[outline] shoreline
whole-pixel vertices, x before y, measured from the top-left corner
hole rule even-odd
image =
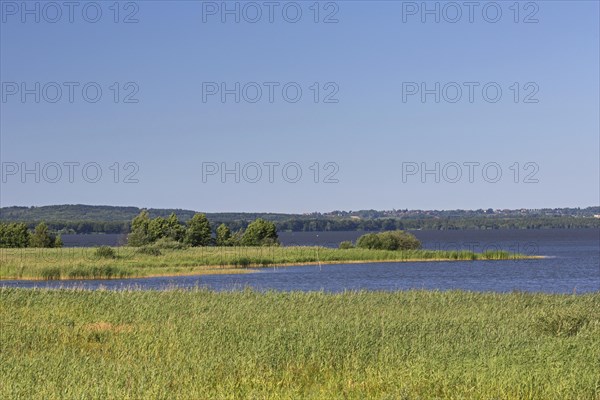
[[[198,266],[198,270],[191,271],[169,272],[162,274],[153,273],[148,275],[134,275],[122,277],[92,277],[70,278],[48,279],[41,277],[0,277],[0,282],[5,281],[60,281],[119,280],[139,279],[163,277],[198,276],[209,275],[224,275],[247,274],[259,272],[260,269],[270,268],[325,265],[348,264],[352,264],[393,263],[416,262],[457,262],[461,261],[465,262],[480,261],[512,261],[521,260],[544,259],[548,256],[522,256],[514,258],[502,259],[476,260],[465,260],[444,258],[424,259],[371,260],[327,261],[316,262],[316,261],[288,263],[279,263],[270,265],[258,264],[250,264],[241,268],[234,265],[206,265]]]

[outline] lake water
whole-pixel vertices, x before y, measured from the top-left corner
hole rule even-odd
[[[465,249],[480,251],[499,249],[534,255],[544,255],[548,258],[531,260],[382,263],[347,264],[265,268],[256,273],[244,274],[149,278],[121,280],[23,281],[0,281],[0,286],[27,287],[68,287],[120,289],[131,288],[147,289],[184,288],[204,287],[216,290],[235,290],[249,287],[259,290],[282,290],[319,291],[338,292],[348,290],[397,290],[420,289],[488,291],[499,292],[522,291],[556,293],[582,293],[600,290],[600,229],[575,229],[571,230],[525,230],[417,231],[413,232],[422,242],[425,248],[446,250]],[[316,245],[335,247],[343,240],[355,240],[362,232],[302,232],[279,234],[283,245]]]

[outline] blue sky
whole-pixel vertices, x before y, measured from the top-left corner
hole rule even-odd
[[[0,156],[2,160],[1,205],[98,204],[219,211],[300,212],[369,209],[456,209],[589,206],[600,204],[599,79],[599,7],[596,1],[562,1],[474,3],[471,19],[463,2],[427,2],[430,10],[439,9],[439,15],[423,13],[422,2],[361,1],[325,2],[273,2],[273,23],[265,2],[227,2],[227,7],[240,13],[222,15],[222,2],[180,1],[119,2],[118,16],[113,2],[76,2],[71,14],[59,1],[60,12],[42,2],[26,2],[31,14],[23,14],[22,3],[1,1],[0,62],[2,87]],[[223,84],[229,95],[220,96]]]

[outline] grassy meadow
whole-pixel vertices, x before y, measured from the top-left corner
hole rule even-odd
[[[0,279],[101,279],[194,274],[227,273],[247,273],[249,268],[279,265],[350,262],[483,260],[503,260],[523,258],[534,258],[502,251],[492,251],[481,253],[466,251],[414,250],[395,251],[360,249],[334,249],[319,247],[306,247],[302,246],[282,247],[199,247],[173,250],[162,249],[157,253],[151,254],[140,248],[126,247],[113,248],[114,256],[99,255],[97,248],[47,248],[0,249]]]
[[[452,291],[348,292],[339,294],[287,292],[215,292],[202,290],[136,291],[32,290],[0,288],[0,399],[402,399],[600,399],[600,293],[580,295],[500,294]]]

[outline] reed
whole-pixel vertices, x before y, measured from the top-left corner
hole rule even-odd
[[[600,293],[580,295],[498,294],[455,291],[355,292],[331,294],[320,292],[258,292],[247,290],[221,293],[201,290],[141,291],[31,290],[0,288],[0,399],[297,399],[599,399],[600,387]]]
[[[528,258],[525,256],[501,251],[480,253],[464,251],[414,250],[396,251],[361,249],[338,249],[295,246],[297,247],[203,247],[179,249],[170,249],[119,247],[82,248],[20,249],[0,249],[0,279],[29,279],[114,278],[185,274],[209,272],[218,268],[239,269],[269,266],[315,263],[329,263],[403,261],[445,261],[468,260],[504,260]]]

